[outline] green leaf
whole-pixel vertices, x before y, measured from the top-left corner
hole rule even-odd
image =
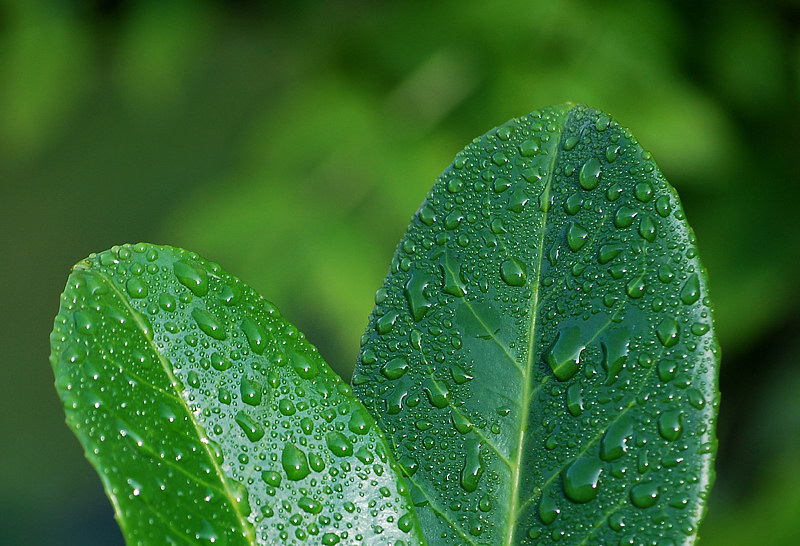
[[[69,423],[101,477],[128,544],[192,544],[241,545],[311,542],[330,544],[378,540],[410,544],[419,543],[418,525],[403,480],[378,428],[348,387],[329,368],[312,345],[276,309],[239,280],[193,253],[173,248],[140,244],[117,247],[76,264],[70,276],[53,330],[51,360]]]
[[[353,379],[354,388],[388,436],[411,482],[412,494],[427,539],[438,544],[672,544],[693,542],[713,476],[718,359],[704,272],[677,196],[631,134],[604,114],[581,106],[561,105],[515,119],[473,141],[442,174],[401,241],[376,302]]]

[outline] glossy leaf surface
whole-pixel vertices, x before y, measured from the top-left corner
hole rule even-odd
[[[63,295],[52,338],[52,361],[68,421],[102,479],[128,544],[203,544],[240,545],[314,542],[318,544],[356,543],[374,540],[418,544],[417,521],[411,510],[407,490],[378,428],[344,382],[330,370],[312,345],[263,298],[215,264],[183,250],[142,244],[121,246],[91,257],[75,266]]]
[[[379,290],[353,380],[354,388],[383,428],[411,482],[412,494],[427,540],[437,544],[681,544],[693,542],[713,475],[714,429],[717,401],[717,350],[703,269],[677,196],[631,133],[602,113],[580,106],[562,105],[517,118],[473,141],[440,177],[402,239],[383,287]]]

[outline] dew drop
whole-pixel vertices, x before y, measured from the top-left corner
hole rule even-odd
[[[208,292],[208,277],[206,271],[183,261],[176,261],[173,265],[175,275],[179,282],[191,290],[197,296],[205,296]]]
[[[259,440],[264,436],[265,432],[262,426],[254,420],[243,411],[240,411],[236,414],[235,419],[236,423],[241,427],[245,434],[251,442],[255,442]]]
[[[581,335],[580,329],[576,327],[570,327],[559,331],[556,335],[556,338],[551,346],[546,352],[544,356],[544,360],[550,367],[556,377],[560,381],[565,381],[571,378],[578,372],[581,352],[586,348]]]
[[[192,316],[200,329],[202,331],[207,335],[215,339],[220,340],[226,339],[227,335],[224,325],[209,313],[200,308],[195,308],[192,312]]]
[[[668,441],[675,441],[681,436],[682,430],[682,413],[678,410],[670,410],[661,414],[658,420],[658,429],[661,436]]]
[[[631,502],[638,508],[647,508],[653,506],[656,502],[659,495],[657,486],[651,482],[647,482],[638,484],[632,487],[630,493]]]
[[[339,457],[345,457],[353,454],[353,446],[349,441],[342,433],[333,431],[327,434],[326,437],[326,444],[329,450],[335,455]]]
[[[461,473],[460,482],[462,488],[467,492],[473,492],[477,489],[480,478],[483,472],[483,466],[480,455],[480,440],[473,438],[469,438],[466,442],[464,450],[465,452],[465,462]]]
[[[281,457],[281,464],[288,478],[293,481],[297,481],[306,477],[310,472],[307,455],[293,444],[287,443],[284,447]]]
[[[567,242],[572,251],[578,251],[585,245],[588,239],[588,234],[587,230],[577,223],[571,223],[567,233]]]
[[[670,317],[665,317],[659,324],[656,329],[657,336],[661,343],[665,347],[670,347],[676,345],[679,339],[679,326],[676,320]]]
[[[590,501],[597,497],[599,490],[599,480],[603,469],[599,460],[587,457],[578,459],[571,464],[562,474],[563,486],[566,496],[572,501],[578,503],[585,503]]]
[[[126,283],[126,290],[131,297],[137,299],[146,297],[148,294],[148,289],[147,284],[138,278],[134,277],[129,279]]]
[[[700,298],[700,286],[698,274],[692,274],[687,280],[681,290],[680,295],[681,301],[687,305],[695,303]]]
[[[381,369],[381,373],[388,379],[393,380],[400,378],[408,371],[409,364],[405,359],[397,357],[387,362]]]
[[[506,284],[513,286],[521,286],[525,284],[526,278],[526,269],[523,263],[513,258],[504,261],[501,265],[501,277]]]
[[[592,158],[585,162],[580,171],[579,176],[580,186],[586,190],[591,190],[597,187],[601,176],[601,162],[596,158]]]

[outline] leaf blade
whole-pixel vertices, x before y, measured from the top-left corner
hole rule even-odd
[[[704,273],[676,194],[629,132],[603,114],[580,106],[562,105],[513,120],[473,141],[440,177],[399,245],[369,324],[353,380],[354,389],[380,422],[401,460],[417,471],[410,477],[427,537],[449,543],[526,543],[620,541],[631,528],[639,539],[648,536],[684,541],[694,538],[712,478],[713,430],[717,400],[717,359]],[[382,374],[379,366],[392,358],[406,361],[406,373],[397,379]]]
[[[51,339],[53,367],[70,424],[102,479],[128,543],[166,543],[263,544],[317,540],[333,544],[352,536],[373,537],[380,527],[381,536],[418,544],[417,522],[408,501],[406,488],[379,430],[346,385],[326,365],[313,346],[267,302],[239,280],[191,252],[142,244],[117,247],[78,264],[69,278]],[[373,506],[360,510],[353,500]]]

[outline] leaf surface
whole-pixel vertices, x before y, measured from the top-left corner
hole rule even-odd
[[[195,544],[240,545],[300,543],[336,544],[377,540],[417,545],[420,534],[404,482],[380,432],[346,383],[333,373],[314,348],[277,310],[242,282],[193,253],[173,248],[141,244],[116,247],[77,264],[69,278],[51,339],[56,385],[66,407],[67,420],[102,479],[128,544]]]
[[[393,259],[364,338],[353,381],[355,391],[380,422],[411,482],[412,495],[428,541],[438,544],[680,544],[693,542],[712,480],[718,360],[704,272],[676,193],[630,133],[604,114],[582,106],[561,105],[515,119],[473,141],[442,174],[414,218]]]

